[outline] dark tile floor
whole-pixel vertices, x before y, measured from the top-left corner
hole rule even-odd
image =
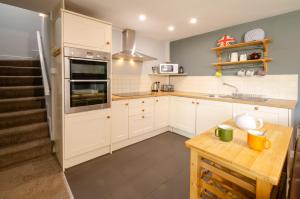
[[[75,199],[153,199],[189,199],[189,152],[184,143],[187,139],[181,136],[168,132],[160,135],[116,151],[111,155],[106,155],[76,166],[66,170],[66,176]]]

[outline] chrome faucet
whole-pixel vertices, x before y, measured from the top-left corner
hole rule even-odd
[[[239,92],[238,88],[235,86],[231,84],[225,83],[223,83],[223,85],[228,86],[235,89],[235,93],[233,94],[238,94]]]

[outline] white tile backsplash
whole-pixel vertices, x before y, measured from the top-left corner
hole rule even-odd
[[[174,84],[175,90],[179,91],[192,92],[208,93],[221,94],[231,94],[234,90],[234,89],[223,85],[223,81],[224,82],[235,85],[241,93],[263,95],[270,98],[288,99],[295,100],[298,98],[298,75],[269,75],[261,77],[259,76],[249,77],[225,76],[219,78],[212,76],[198,76],[176,77],[171,77],[171,84]]]

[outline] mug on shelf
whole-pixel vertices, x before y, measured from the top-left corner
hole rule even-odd
[[[244,69],[242,69],[238,71],[237,74],[238,76],[243,77],[246,75],[246,70]]]
[[[247,54],[241,54],[240,57],[239,61],[247,61]]]
[[[238,62],[238,52],[232,52],[230,56],[230,62]]]

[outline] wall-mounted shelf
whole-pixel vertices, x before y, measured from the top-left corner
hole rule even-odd
[[[271,41],[271,39],[269,38],[265,38],[267,39],[256,41],[246,42],[230,45],[225,47],[221,47],[213,48],[211,49],[216,52],[218,57],[218,61],[217,63],[213,63],[213,66],[216,67],[217,70],[222,70],[222,67],[226,66],[235,65],[236,65],[238,69],[238,65],[255,64],[262,64],[263,66],[264,71],[267,72],[268,70],[268,62],[270,62],[273,60],[270,58],[268,58],[268,50],[269,44]],[[240,51],[239,47],[240,48],[245,48],[250,47],[252,46],[262,46],[263,48],[262,59],[249,60],[243,61],[232,62],[224,61],[222,59],[222,55],[223,51],[225,51],[229,49],[236,49],[236,51]]]
[[[263,45],[265,49],[268,46],[265,46],[271,42],[271,39],[269,38],[265,38],[267,39],[257,41],[245,42],[240,43],[231,45],[224,47],[218,47],[211,49],[215,51],[220,51],[228,49],[237,48],[252,46],[254,46]]]
[[[248,60],[244,61],[232,62],[228,62],[214,63],[213,65],[216,67],[224,66],[233,65],[245,64],[260,63],[269,62],[273,60],[270,58],[265,58],[263,59]]]
[[[152,74],[154,73],[148,75],[153,76],[185,76],[189,75],[186,73],[182,73],[172,74],[174,73],[166,74]]]

